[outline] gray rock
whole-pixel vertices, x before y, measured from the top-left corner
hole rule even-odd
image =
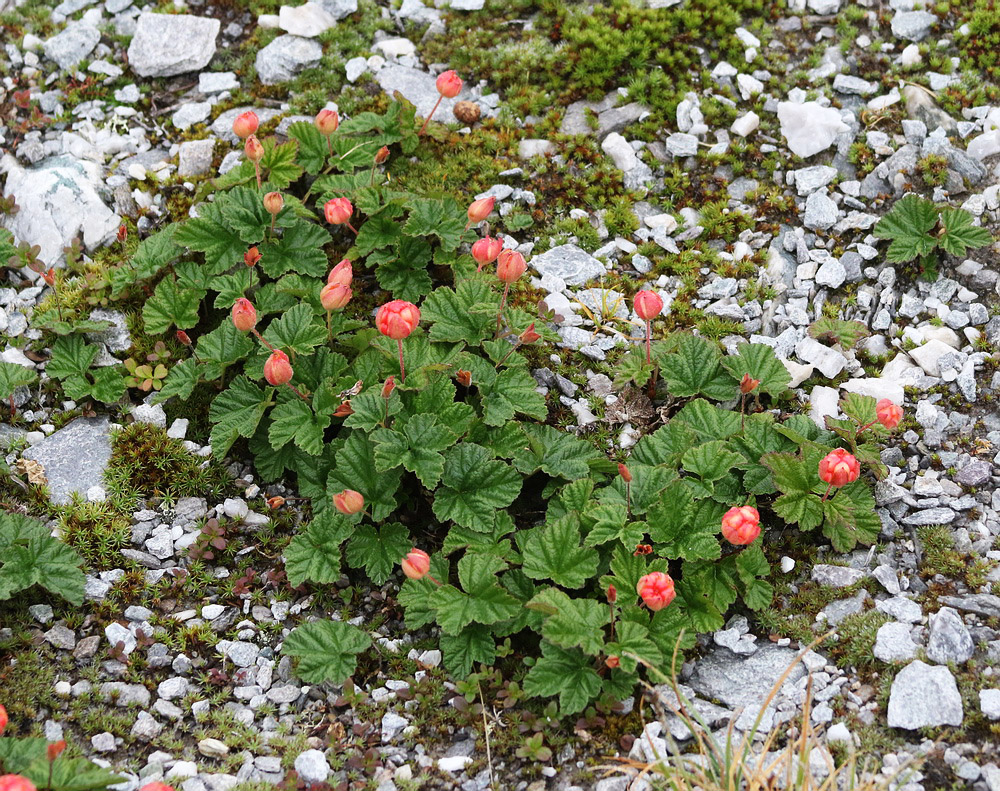
[[[358,0],[315,0],[320,5],[338,21],[358,11]]]
[[[878,630],[873,650],[874,657],[884,662],[900,662],[912,660],[916,655],[918,647],[913,641],[910,632],[911,627],[907,624],[896,621],[892,621],[881,626]]]
[[[811,571],[811,579],[819,584],[837,588],[849,587],[867,576],[864,571],[843,566],[816,564]]]
[[[485,0],[451,0],[450,7],[453,10],[471,11],[480,10],[484,7]]]
[[[308,784],[316,784],[325,783],[331,772],[331,768],[323,752],[312,748],[300,754],[295,758],[294,768],[300,778]]]
[[[304,37],[316,37],[336,24],[336,19],[317,2],[307,2],[302,5],[294,6],[284,5],[279,8],[279,27],[287,33]]]
[[[692,156],[696,154],[698,149],[698,138],[692,134],[678,132],[670,135],[665,140],[664,144],[668,152],[675,157],[681,157]]]
[[[877,83],[867,81],[855,76],[842,74],[838,74],[834,79],[833,86],[834,90],[846,94],[852,94],[865,96],[875,92],[879,87]]]
[[[186,102],[175,111],[171,117],[171,122],[177,129],[185,130],[208,119],[210,115],[212,106],[210,102]]]
[[[814,365],[825,377],[832,378],[838,375],[847,365],[847,359],[840,351],[824,345],[810,337],[806,337],[797,343],[795,350],[797,356],[805,362]]]
[[[290,81],[303,69],[316,65],[322,57],[322,47],[320,43],[311,39],[292,35],[282,35],[275,39],[256,54],[255,67],[260,81],[267,86]]]
[[[64,650],[72,650],[76,645],[76,636],[74,632],[63,624],[56,624],[50,630],[45,633],[45,640],[56,648]]]
[[[957,513],[950,508],[944,507],[933,507],[916,512],[906,517],[902,520],[904,524],[918,526],[942,524],[949,524],[957,518]]]
[[[974,460],[965,465],[958,473],[955,477],[955,481],[960,484],[972,487],[978,487],[989,482],[992,471],[992,466],[990,462],[983,460]]]
[[[40,247],[39,259],[47,266],[62,266],[65,258],[63,250],[79,237],[88,253],[115,238],[122,219],[104,204],[103,197],[108,195],[99,164],[66,155],[45,159],[35,167],[22,168],[12,156],[6,154],[0,162],[0,172],[7,172],[7,181],[2,194],[13,196],[20,208],[18,212],[0,217],[0,224],[12,232],[16,240]]]
[[[168,700],[173,700],[184,697],[188,692],[190,685],[188,679],[181,677],[175,677],[167,679],[159,684],[157,688],[158,697]]]
[[[571,286],[582,285],[605,274],[606,268],[602,263],[576,245],[567,244],[555,247],[531,259],[530,264],[541,276],[551,275],[562,279],[566,284]]]
[[[892,684],[888,706],[888,726],[895,728],[903,728],[908,730],[945,725],[962,725],[964,712],[961,697],[954,678],[948,668],[941,666],[930,666],[917,659],[897,674]]]
[[[742,721],[747,717],[756,718],[763,702],[779,679],[796,659],[799,653],[791,649],[764,643],[754,654],[737,659],[729,649],[721,648],[711,651],[695,663],[693,674],[688,682],[693,690],[704,698],[716,699],[731,709],[744,709]],[[796,684],[806,673],[802,664],[798,663],[791,669],[785,684]]]
[[[159,735],[164,726],[154,718],[146,711],[140,711],[134,724],[131,730],[131,735],[140,741],[145,742],[150,742]]]
[[[937,601],[955,609],[974,613],[988,617],[1000,617],[1000,597],[992,594],[968,594],[961,596],[941,596]]]
[[[103,474],[111,455],[109,422],[106,416],[95,418],[79,418],[26,450],[22,456],[37,461],[43,466],[48,483],[49,497],[54,504],[65,505],[71,501],[71,497],[75,492],[85,497],[88,489],[102,484]]]
[[[984,716],[993,721],[1000,720],[1000,689],[984,689],[979,692],[981,710]]]
[[[425,118],[430,114],[440,96],[436,88],[436,77],[424,71],[395,63],[390,63],[377,72],[375,78],[383,90],[390,96],[397,90],[408,100],[416,106],[418,116]],[[454,122],[454,105],[461,100],[472,101],[473,97],[466,84],[455,98],[443,98],[441,104],[433,117],[440,122]]]
[[[839,212],[836,203],[827,195],[823,192],[812,192],[806,201],[803,223],[807,228],[814,230],[826,230],[836,224]]]
[[[597,136],[601,140],[612,132],[622,132],[630,124],[637,120],[648,108],[638,103],[630,103],[619,107],[620,95],[615,91],[608,94],[601,100],[597,102],[578,101],[567,106],[560,128],[560,134]],[[596,115],[596,126],[591,124]]]
[[[823,286],[835,289],[840,287],[844,283],[847,278],[847,273],[841,261],[835,258],[828,258],[817,270],[815,278],[817,285]]]
[[[824,617],[827,623],[834,626],[840,624],[843,620],[851,615],[858,614],[864,610],[864,605],[868,598],[867,591],[861,589],[855,596],[845,599],[837,600],[829,604],[820,611],[820,615]]]
[[[128,50],[129,65],[136,74],[143,77],[166,77],[204,69],[216,52],[216,39],[220,29],[220,21],[216,19],[183,14],[162,14],[145,12],[139,15],[136,24],[136,31]]]
[[[939,664],[946,664],[950,662],[961,663],[971,658],[974,648],[972,638],[962,619],[955,610],[949,607],[943,607],[931,619],[926,653],[930,660]]]
[[[99,695],[103,700],[113,702],[120,707],[137,706],[146,710],[150,704],[150,692],[140,684],[129,684],[121,682],[106,682],[99,687]]]
[[[202,72],[199,76],[199,92],[206,95],[235,90],[241,86],[235,72]]]
[[[74,68],[95,49],[101,38],[100,32],[92,25],[81,22],[75,22],[69,24],[58,34],[45,41],[43,47],[46,56],[57,63],[62,70],[70,70]]]
[[[180,144],[178,156],[178,176],[183,178],[204,175],[210,172],[213,162],[215,138],[207,138],[202,140],[186,141]]]
[[[401,731],[409,725],[408,720],[392,711],[388,711],[382,718],[381,723],[381,737],[383,743],[389,743],[395,740]]]
[[[891,29],[895,36],[916,42],[925,39],[937,21],[937,17],[926,11],[897,11],[891,22]]]
[[[811,167],[798,169],[793,172],[796,190],[800,196],[806,196],[831,183],[838,173],[837,169],[823,164]]]
[[[109,351],[115,354],[128,351],[132,345],[132,340],[128,329],[125,315],[118,311],[102,309],[96,309],[90,312],[89,318],[94,321],[106,321],[112,325],[104,330],[85,334],[89,341],[103,343]]]
[[[114,735],[109,732],[105,732],[91,736],[91,743],[94,750],[100,753],[107,752],[113,752],[116,748],[116,741]]]
[[[258,647],[255,644],[247,642],[233,642],[228,645],[225,651],[226,656],[238,667],[248,667],[253,665],[260,652]]]

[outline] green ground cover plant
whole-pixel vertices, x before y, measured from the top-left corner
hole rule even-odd
[[[246,162],[205,187],[193,216],[141,240],[130,259],[108,273],[112,298],[143,294],[142,320],[146,336],[173,337],[184,351],[164,378],[151,371],[90,368],[97,350],[76,333],[58,337],[47,369],[71,397],[115,401],[128,386],[159,390],[158,400],[208,398],[212,451],[220,461],[234,448],[251,455],[263,481],[294,479],[311,515],[284,552],[289,584],[332,585],[347,566],[382,586],[401,564],[407,578],[399,595],[409,627],[439,626],[445,666],[460,678],[507,655],[524,658],[526,695],[557,698],[563,714],[579,712],[593,701],[631,695],[644,664],[658,664],[721,625],[732,606],[763,610],[772,600],[760,523],[818,530],[841,551],[873,542],[880,526],[860,463],[881,476],[877,439],[887,423],[874,399],[850,395],[840,404],[846,417],[819,428],[810,419],[772,408],[787,398],[788,373],[768,345],[745,344],[731,357],[705,336],[682,331],[652,342],[662,300],[647,290],[633,300],[648,337],[622,360],[619,387],[633,383],[669,406],[663,425],[642,438],[627,458],[615,459],[580,437],[557,427],[529,369],[533,345],[557,336],[523,293],[524,257],[478,231],[494,206],[489,198],[465,207],[452,195],[401,190],[381,170],[393,153],[410,155],[420,143],[413,106],[397,100],[383,114],[363,113],[346,122],[323,110],[313,123],[292,124],[287,142],[257,138],[256,115],[240,115],[233,128],[245,141]],[[372,642],[366,631],[337,620],[317,620],[295,629],[283,646],[306,681],[345,681]]]

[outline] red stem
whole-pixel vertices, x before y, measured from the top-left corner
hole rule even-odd
[[[502,313],[505,306],[509,291],[510,284],[506,282],[497,318],[497,335],[499,335],[502,321]]]
[[[418,132],[418,136],[423,134],[429,122],[435,113],[443,98],[443,95],[439,95],[438,99],[433,108],[430,114],[428,115],[423,124]]]
[[[261,181],[261,175],[259,162],[254,162],[255,167],[255,171],[258,190],[261,190],[262,186]]]
[[[399,359],[401,375],[401,382],[405,382],[405,372],[402,341],[401,339],[397,339]]]
[[[823,496],[821,501],[824,502],[826,501],[832,487],[832,482],[830,482],[826,491]]]
[[[651,365],[651,324],[650,320],[646,320],[646,341],[647,363]]]
[[[265,340],[256,328],[252,328],[251,331],[257,338],[262,344],[272,351],[276,351],[276,347],[275,347]]]
[[[309,399],[293,385],[290,382],[285,384],[294,392],[301,398],[308,403],[310,403]]]
[[[349,220],[346,224],[350,230],[357,236],[358,232],[356,228],[355,228]]]

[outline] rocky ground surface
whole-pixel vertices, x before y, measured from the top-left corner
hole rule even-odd
[[[547,137],[540,118],[519,117],[485,79],[459,95],[513,128],[519,157],[501,165],[500,180],[479,194],[496,196],[501,217],[532,209],[537,158],[556,157],[562,134],[592,138],[627,189],[640,191],[628,232],[582,202],[565,213],[588,234],[512,232],[506,243],[532,255],[533,285],[559,318],[559,334],[574,363],[536,370],[536,379],[571,411],[581,433],[601,429],[621,448],[634,444],[643,428],[622,406],[601,363],[628,340],[613,321],[631,317],[620,293],[600,286],[609,272],[659,289],[668,315],[684,284],[680,275],[655,274],[643,244],[680,256],[687,242],[715,232],[696,201],[660,200],[678,170],[722,180],[729,198],[723,214],[742,212],[756,220],[714,248],[732,274],[701,270],[692,307],[725,323],[727,349],[746,338],[774,346],[811,416],[835,415],[842,391],[905,401],[908,423],[882,457],[891,473],[875,490],[883,529],[879,545],[842,556],[825,547],[781,560],[776,607],[756,620],[735,615],[724,630],[702,638],[699,657],[684,664],[679,679],[712,730],[750,730],[770,689],[804,646],[829,629],[833,636],[803,658],[762,715],[760,733],[794,726],[810,689],[812,721],[833,753],[856,747],[887,777],[913,758],[922,761],[897,784],[909,790],[969,786],[977,791],[1000,791],[1000,550],[1000,463],[998,263],[992,246],[944,264],[933,283],[888,262],[871,229],[895,198],[912,189],[965,210],[994,232],[1000,229],[1000,105],[944,106],[934,95],[980,79],[956,47],[964,32],[953,13],[930,13],[909,0],[864,4],[845,38],[840,0],[791,1],[778,17],[767,44],[743,26],[727,32],[743,43],[747,63],[706,62],[703,83],[683,97],[668,128],[630,138],[651,110],[623,87],[597,102],[571,102]],[[277,523],[265,498],[285,495],[284,520],[294,521],[293,491],[257,485],[252,468],[233,460],[221,491],[174,499],[153,497],[127,520],[118,562],[90,571],[86,607],[72,613],[40,600],[27,607],[28,623],[0,623],[3,696],[17,684],[34,684],[34,729],[126,774],[125,790],[160,777],[185,791],[225,791],[284,783],[293,768],[301,781],[343,788],[484,788],[646,789],[635,770],[604,772],[617,756],[649,761],[691,735],[678,716],[632,711],[636,701],[568,723],[553,722],[507,690],[512,706],[477,708],[482,689],[447,678],[430,635],[406,633],[393,598],[396,582],[376,590],[342,581],[343,600],[282,587],[280,558],[258,551]],[[8,15],[0,64],[8,104],[25,88],[50,123],[19,127],[14,113],[1,114],[3,191],[20,209],[0,220],[48,266],[61,266],[74,242],[88,255],[113,242],[122,217],[138,218],[140,232],[170,219],[173,195],[240,162],[231,120],[250,106],[280,131],[303,116],[289,102],[288,86],[324,55],[323,33],[356,20],[359,0],[320,0],[255,16],[238,3],[177,3],[175,9],[126,0],[66,0],[37,15],[42,2],[0,0]],[[40,464],[54,504],[68,504],[76,494],[96,510],[112,494],[105,482],[115,429],[132,421],[159,426],[208,467],[207,436],[189,435],[188,420],[145,402],[120,415],[80,416],[78,405],[24,389],[15,395],[19,423],[0,426],[0,438],[24,480]],[[437,98],[433,79],[447,64],[429,62],[422,50],[485,0],[361,5],[385,23],[340,64],[348,86],[407,97],[425,116]],[[304,686],[279,651],[283,634],[308,617],[335,615],[345,605],[378,637],[363,686]],[[29,345],[42,337],[30,320],[45,291],[8,269],[0,293],[1,359],[45,372]],[[807,325],[830,313],[864,323],[870,335],[848,351],[806,335]],[[214,517],[238,552],[224,564],[191,555]],[[127,321],[110,306],[112,329],[92,337],[115,363],[132,345]],[[740,157],[749,140],[780,162],[769,185],[750,175]],[[243,40],[260,29],[279,32],[253,54],[253,75],[231,68]],[[804,70],[807,87],[782,88],[774,73],[754,65],[761,49],[786,71]],[[889,76],[878,84],[855,74],[875,51]],[[736,120],[719,127],[701,107],[730,105]],[[930,155],[941,164],[936,185],[915,175]],[[555,747],[548,757],[523,748],[534,732]],[[451,119],[450,99],[436,117]]]

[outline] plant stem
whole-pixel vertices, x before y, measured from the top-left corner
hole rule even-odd
[[[495,368],[496,370],[522,345],[519,339],[504,356],[504,357],[496,363]]]
[[[332,343],[332,311],[328,310],[326,317],[326,322],[328,333],[328,345]]]
[[[262,337],[262,336],[256,328],[253,328],[251,331],[257,338],[262,344],[272,351],[277,349]]]
[[[349,220],[346,224],[351,231],[357,236],[358,235],[358,231],[357,230]]]
[[[651,364],[651,323],[648,319],[645,321],[646,327],[646,344],[647,364]]]
[[[258,190],[261,190],[262,186],[261,177],[260,167],[259,162],[255,162],[255,171]]]
[[[289,382],[290,383],[286,383],[288,387],[307,403],[311,403],[309,399],[293,385]]]
[[[496,335],[499,336],[501,328],[502,318],[502,313],[505,306],[509,291],[510,284],[506,282],[497,318],[497,326]]]
[[[828,487],[822,498],[821,502],[825,502],[827,499],[829,495],[832,488],[832,482],[828,483]]]
[[[400,366],[401,378],[401,382],[405,382],[405,373],[402,340],[397,338],[399,360]]]
[[[427,117],[424,122],[417,134],[418,136],[422,136],[429,122],[438,108],[443,98],[440,94],[431,112]]]

